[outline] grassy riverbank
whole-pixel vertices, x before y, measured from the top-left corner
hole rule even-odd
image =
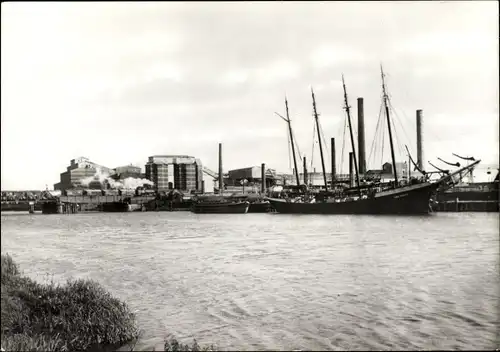
[[[7,351],[102,351],[113,350],[127,343],[135,341],[141,334],[136,324],[135,317],[126,304],[120,301],[102,288],[98,283],[90,280],[78,280],[70,281],[65,285],[41,284],[21,275],[19,269],[10,256],[1,254],[1,347]],[[213,346],[201,348],[196,342],[192,345],[181,344],[174,338],[169,338],[164,345],[166,351],[207,351],[214,350]]]

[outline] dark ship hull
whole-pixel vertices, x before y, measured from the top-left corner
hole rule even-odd
[[[251,213],[266,213],[271,211],[271,207],[272,208],[270,203],[266,201],[262,202],[256,202],[250,203],[249,209],[248,212]]]
[[[245,201],[246,202],[202,202],[194,203],[191,208],[191,211],[195,213],[236,213],[243,214],[247,213],[250,205],[250,203]]]
[[[1,205],[1,211],[29,211],[30,209],[30,205],[28,201],[22,201],[18,202],[2,202]],[[38,210],[42,210],[42,205],[40,202],[36,202],[34,206],[34,210],[36,211]]]
[[[424,184],[402,187],[397,189],[384,191],[376,194],[371,198],[339,202],[319,202],[315,203],[297,202],[289,202],[285,200],[269,198],[272,207],[279,213],[310,214],[393,214],[416,215],[429,214],[432,210],[430,204],[430,200],[437,187],[437,183],[424,183]]]
[[[128,212],[129,210],[129,204],[125,202],[108,202],[110,203],[105,203],[101,204],[101,209],[99,209],[103,212]]]

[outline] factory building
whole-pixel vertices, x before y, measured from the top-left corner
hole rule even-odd
[[[166,191],[172,188],[182,191],[201,191],[203,187],[203,169],[201,161],[191,156],[179,155],[159,155],[150,157],[145,167],[146,170],[145,177],[154,182],[156,191]],[[173,183],[169,176],[169,168],[172,168]]]
[[[60,182],[55,184],[54,185],[54,189],[63,191],[64,190],[81,187],[82,186],[81,181],[86,178],[93,176],[99,171],[101,173],[110,175],[114,174],[114,170],[98,164],[91,162],[88,158],[82,157],[70,160],[70,165],[68,166],[66,171],[60,174]]]
[[[262,181],[262,171],[261,166],[254,166],[250,167],[231,170],[228,172],[228,176],[227,181],[225,180],[229,186],[237,186],[241,185],[241,181],[246,180],[250,184],[260,184]],[[273,169],[266,169],[266,187],[269,187],[273,185],[276,177],[276,171]]]
[[[408,164],[405,162],[396,162],[396,174],[397,174],[399,178],[406,178],[408,171]],[[390,176],[387,178],[393,178],[393,168],[391,163],[387,162],[382,165],[382,174],[385,175]]]
[[[145,169],[145,178],[151,181],[155,184],[155,190],[160,191],[165,191],[169,189],[168,178],[168,164],[162,164],[151,162],[151,156],[150,161],[146,164]]]

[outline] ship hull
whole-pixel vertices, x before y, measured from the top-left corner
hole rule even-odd
[[[99,209],[103,212],[127,212],[129,211],[129,207],[128,203],[122,202],[110,202],[108,203],[102,203],[101,205],[101,209]]]
[[[202,202],[200,203],[196,203],[192,205],[191,210],[194,213],[224,213],[229,214],[227,213],[238,214],[244,214],[248,212],[249,206],[249,202],[225,203],[206,203]]]
[[[251,213],[266,213],[270,211],[271,209],[271,204],[268,202],[253,202],[255,203],[250,203],[250,206],[248,212]]]
[[[391,214],[414,215],[421,215],[428,214],[433,211],[430,206],[430,199],[436,188],[436,184],[421,184],[423,185],[405,187],[395,190],[382,192],[373,198],[342,202],[326,202],[310,203],[300,202],[292,203],[285,200],[269,198],[272,207],[279,213],[312,214]]]

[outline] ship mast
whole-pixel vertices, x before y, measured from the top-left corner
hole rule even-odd
[[[388,96],[386,92],[385,83],[384,77],[385,77],[381,64],[381,76],[382,80],[383,98],[385,109],[388,127],[390,145],[391,151],[391,155],[393,167],[393,172],[395,181],[394,186],[394,188],[396,188],[398,184],[397,172],[396,167],[395,157],[393,143],[391,126],[391,122],[390,120],[388,104],[387,105]]]
[[[291,121],[289,117],[288,104],[286,97],[285,99],[286,113],[287,121],[289,129],[290,138],[292,150],[294,165],[295,174],[296,178],[297,186],[300,186],[299,176],[299,172],[297,166],[295,151],[293,135],[291,125]]]
[[[298,186],[300,185],[299,176],[298,172],[296,159],[294,142],[291,124],[291,121],[289,117],[288,107],[288,103],[286,97],[285,98],[286,115],[287,117],[286,118],[276,112],[274,113],[277,115],[285,121],[288,125],[290,138],[292,149],[293,158],[297,185]]]
[[[318,137],[320,153],[321,159],[322,169],[325,187],[325,190],[328,191],[327,181],[324,163],[323,151],[322,147],[321,138],[318,115],[317,113],[315,99],[314,93],[312,87],[311,89],[313,104],[313,109],[316,125]]]
[[[348,103],[346,88],[344,80],[344,76],[342,74],[342,81],[344,93],[345,109],[347,113],[351,142],[353,153],[353,160],[355,168],[356,180],[358,191],[361,196],[361,194],[359,178],[358,168],[356,156],[355,145],[352,126],[351,127],[350,107]]]

